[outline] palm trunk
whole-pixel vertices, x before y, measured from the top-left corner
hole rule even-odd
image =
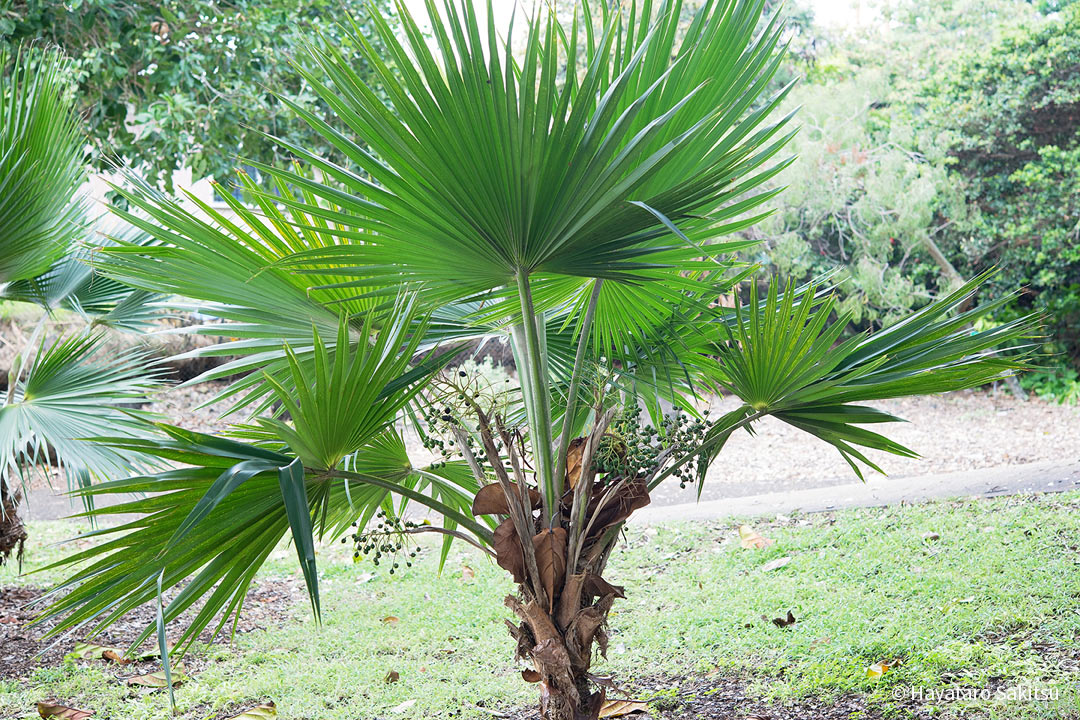
[[[567,582],[554,613],[549,612],[523,591],[522,597],[507,596],[506,604],[522,622],[516,625],[508,621],[511,634],[517,642],[517,656],[532,663],[534,669],[523,673],[524,679],[539,683],[541,717],[545,720],[596,720],[605,699],[604,689],[593,691],[589,672],[595,645],[603,655],[607,647],[606,622],[615,594],[609,594],[595,602],[583,599],[584,575],[575,575]]]
[[[603,655],[607,650],[606,620],[615,597],[623,597],[622,590],[600,578],[613,539],[605,531],[622,522],[635,509],[649,501],[644,483],[630,478],[611,479],[611,487],[595,483],[592,456],[616,409],[603,412],[601,402],[595,409],[596,421],[590,436],[571,440],[577,395],[601,283],[595,282],[581,328],[562,427],[555,443],[547,363],[544,318],[535,311],[528,274],[516,278],[522,319],[510,334],[525,405],[538,500],[529,498],[522,460],[499,414],[490,417],[476,405],[479,437],[506,503],[502,508],[485,507],[484,512],[499,510],[504,519],[495,534],[494,548],[500,565],[512,573],[520,591],[504,601],[520,622],[506,621],[517,644],[517,657],[531,662],[533,669],[522,672],[525,680],[538,683],[541,691],[540,709],[543,720],[596,720],[606,698],[604,689],[592,690],[594,678],[589,673],[595,645]],[[510,477],[495,441],[496,433],[502,441],[514,478]]]
[[[18,512],[21,499],[21,492],[16,488],[9,488],[5,480],[0,479],[0,502],[2,506],[0,510],[0,565],[4,564],[14,552],[21,565],[27,532]]]

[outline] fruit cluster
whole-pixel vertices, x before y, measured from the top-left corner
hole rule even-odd
[[[636,405],[624,409],[601,439],[593,460],[593,468],[599,476],[610,478],[633,478],[647,476],[660,469],[661,465],[694,453],[701,444],[712,424],[708,419],[696,419],[685,414],[677,407],[664,417],[660,428],[655,428],[650,424],[642,425],[642,409]],[[683,488],[694,478],[699,460],[695,459],[678,467],[674,473]]]
[[[353,560],[357,562],[370,556],[374,565],[379,566],[381,562],[388,564],[391,576],[399,569],[403,558],[406,567],[412,567],[412,560],[417,556],[417,550],[409,545],[409,535],[408,531],[420,527],[417,523],[402,519],[383,510],[379,510],[376,515],[377,524],[374,529],[354,532],[351,536],[342,538],[342,543],[346,543],[351,538],[354,544]],[[359,523],[353,522],[353,528],[357,527]]]

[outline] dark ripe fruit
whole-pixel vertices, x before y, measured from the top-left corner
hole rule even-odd
[[[463,370],[458,373],[460,377],[466,377],[467,375],[467,373]]]

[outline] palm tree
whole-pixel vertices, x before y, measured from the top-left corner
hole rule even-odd
[[[973,333],[968,326],[1000,304],[965,309],[984,278],[976,279],[882,332],[849,336],[827,287],[750,287],[746,298],[733,291],[754,272],[732,258],[746,244],[722,239],[759,219],[772,192],[754,192],[792,160],[776,159],[790,136],[789,116],[772,119],[788,90],[760,98],[781,59],[781,21],[759,22],[764,0],[706,0],[682,33],[680,1],[632,2],[625,11],[583,0],[566,26],[544,13],[525,18],[525,46],[515,49],[467,3],[439,11],[431,0],[432,44],[403,6],[400,37],[385,19],[375,21],[385,58],[358,32],[353,39],[379,74],[379,91],[363,83],[335,47],[314,40],[299,53],[294,67],[335,113],[329,119],[292,107],[350,160],[338,165],[284,142],[299,162],[293,169],[255,166],[278,184],[273,193],[240,175],[253,203],[232,202],[233,216],[163,195],[144,184],[121,190],[132,210],[121,214],[157,242],[104,249],[97,262],[102,273],[140,289],[188,298],[230,325],[232,340],[211,350],[235,359],[201,379],[240,375],[220,395],[250,417],[216,436],[162,424],[157,438],[100,438],[110,448],[158,457],[179,466],[95,485],[90,494],[145,492],[147,497],[93,514],[143,513],[143,518],[101,531],[104,542],[61,562],[78,565],[43,616],[62,618],[54,633],[79,626],[96,632],[172,587],[179,591],[161,612],[162,623],[198,606],[174,653],[184,650],[211,622],[219,631],[240,608],[255,573],[278,542],[291,532],[316,616],[320,611],[314,537],[353,535],[359,553],[391,551],[415,532],[441,534],[475,544],[512,575],[518,593],[508,598],[517,653],[532,666],[522,676],[540,685],[542,715],[551,720],[596,718],[606,695],[589,680],[594,648],[605,649],[607,612],[624,591],[603,576],[623,524],[662,481],[701,482],[731,433],[771,414],[834,445],[860,476],[868,448],[907,456],[911,451],[861,426],[898,420],[861,402],[983,385],[1021,366],[991,350],[1016,345],[1034,326],[1022,319]],[[446,365],[467,341],[504,337],[513,349],[519,386],[500,389]],[[444,455],[426,466],[410,460],[400,432],[408,424]],[[698,413],[696,400],[709,392],[730,392],[744,403],[715,420]],[[415,524],[405,512],[418,506],[442,524]]]
[[[66,62],[55,53],[31,49],[13,59],[0,55],[0,300],[36,303],[50,313],[60,309],[82,315],[87,320],[84,331],[46,341],[45,323],[40,323],[8,372],[5,391],[0,397],[0,562],[21,551],[27,534],[19,516],[21,489],[35,465],[51,464],[63,471],[71,486],[85,486],[96,478],[130,472],[138,466],[138,456],[120,450],[79,440],[97,433],[104,422],[124,434],[146,434],[147,423],[122,408],[126,404],[142,400],[156,384],[156,374],[140,351],[124,352],[106,359],[98,354],[105,326],[137,331],[146,328],[159,308],[156,296],[98,275],[85,262],[88,251],[78,245],[88,234],[85,206],[77,194],[84,180],[83,138],[65,91]],[[126,242],[137,244],[147,239],[126,231]]]

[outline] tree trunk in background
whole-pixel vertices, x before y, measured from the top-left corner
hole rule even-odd
[[[924,240],[924,247],[938,265],[944,275],[952,282],[962,284],[964,279],[940,249],[931,237],[927,236]],[[1004,379],[1014,397],[1022,401],[1028,401],[1028,396],[1021,386],[1015,375],[1009,375]],[[961,311],[968,308],[965,306],[960,308]]]

